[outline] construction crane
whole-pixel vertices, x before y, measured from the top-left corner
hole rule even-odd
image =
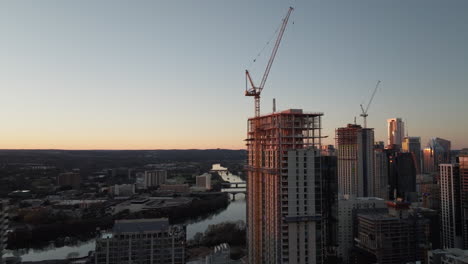
[[[255,100],[255,117],[260,117],[260,96],[265,84],[272,66],[274,60],[277,52],[285,30],[291,13],[294,8],[290,7],[284,19],[281,27],[269,60],[267,65],[263,76],[259,86],[255,86],[253,81],[248,70],[246,70],[246,87],[245,96],[253,96]],[[248,87],[248,83],[250,84],[250,88]]]
[[[361,116],[363,117],[364,124],[364,128],[367,128],[367,119],[368,113],[367,115],[370,106],[372,102],[377,90],[379,85],[381,82],[382,81],[378,80],[374,90],[370,99],[367,105],[366,109],[364,109],[362,104],[360,104],[360,105],[362,112]]]

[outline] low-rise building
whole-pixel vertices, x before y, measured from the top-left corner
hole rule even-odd
[[[196,187],[200,188],[204,188],[206,190],[210,190],[211,188],[211,174],[209,173],[205,173],[196,177]]]
[[[65,173],[60,173],[57,177],[57,185],[62,186],[70,186],[76,189],[77,189],[80,187],[81,183],[81,177],[79,173],[75,172],[67,172]]]
[[[232,260],[230,257],[230,247],[226,242],[215,247],[214,248],[212,252],[208,255],[198,260],[187,262],[187,264],[238,264],[243,263],[239,260]]]
[[[117,185],[117,184],[115,185],[110,187],[110,193],[111,193],[116,196],[131,196],[135,194],[135,184],[123,184]]]
[[[187,184],[161,184],[159,190],[162,191],[172,192],[179,193],[189,193],[190,191],[190,186]]]
[[[468,264],[468,250],[464,250],[457,248],[449,248],[445,249],[437,249],[429,251],[428,250],[427,259],[427,264]]]
[[[114,225],[112,232],[96,240],[95,264],[111,264],[130,263],[135,264],[158,263],[172,263],[181,264],[185,263],[185,251],[186,235],[185,226],[170,226],[168,219],[162,219],[147,219],[125,220],[117,220]]]

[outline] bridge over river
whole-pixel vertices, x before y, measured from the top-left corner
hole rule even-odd
[[[246,194],[246,182],[228,182],[226,183],[222,183],[223,187],[224,188],[220,191],[223,192],[225,192],[230,194],[231,196],[232,194],[232,200],[235,200],[237,194]]]

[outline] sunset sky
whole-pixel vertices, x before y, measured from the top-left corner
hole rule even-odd
[[[0,149],[32,148],[51,149],[95,149],[244,148],[247,118],[254,114],[253,98],[243,96],[245,85],[244,71],[248,66],[258,83],[271,52],[270,44],[252,66],[252,61],[274,33],[291,4],[295,8],[262,96],[262,113],[272,112],[272,98],[277,98],[277,109],[301,108],[307,111],[324,112],[322,133],[329,136],[324,143],[333,143],[335,129],[357,120],[361,123],[359,103],[367,103],[377,80],[383,80],[369,111],[368,126],[376,129],[376,140],[386,140],[386,119],[399,116],[404,120],[410,136],[422,136],[423,147],[431,136],[451,140],[453,149],[468,147],[468,1],[460,0],[444,1],[427,0],[283,1],[275,0],[253,1],[246,0],[226,1],[215,0],[157,1],[84,0],[80,1],[17,1],[0,2]]]

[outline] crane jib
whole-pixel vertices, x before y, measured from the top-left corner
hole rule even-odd
[[[256,117],[260,116],[260,94],[263,89],[268,77],[270,71],[278,50],[280,44],[291,14],[294,8],[290,7],[284,19],[278,34],[275,44],[268,62],[264,73],[259,86],[255,86],[253,81],[248,70],[246,70],[246,85],[250,84],[250,88],[246,87],[245,96],[255,96],[255,115]]]

